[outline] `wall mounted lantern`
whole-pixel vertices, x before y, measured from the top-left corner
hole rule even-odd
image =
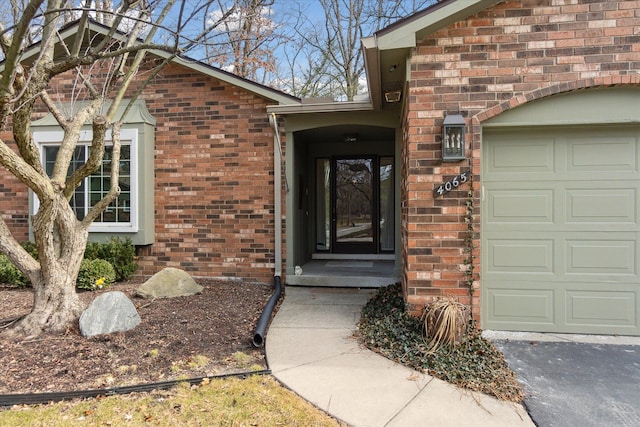
[[[442,161],[457,161],[465,159],[465,119],[459,114],[454,114],[452,115],[447,115],[444,120],[443,127],[442,154]]]
[[[400,90],[389,90],[384,92],[385,101],[388,103],[396,103],[400,102],[402,95],[402,91]]]

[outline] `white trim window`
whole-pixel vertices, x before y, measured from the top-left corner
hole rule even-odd
[[[120,193],[116,200],[105,209],[90,227],[90,232],[138,232],[138,131],[134,129],[121,129],[121,142],[120,171],[119,179]],[[105,153],[100,167],[80,184],[71,199],[70,203],[79,219],[84,218],[90,208],[103,198],[109,190],[110,186],[111,152],[112,154],[111,132],[107,131]],[[64,134],[60,131],[36,131],[33,135],[35,141],[40,148],[42,163],[48,175],[52,173],[59,147]],[[92,131],[82,131],[79,141],[74,153],[69,170],[69,175],[88,160],[92,136]],[[34,212],[37,212],[39,205],[37,197],[34,197]]]

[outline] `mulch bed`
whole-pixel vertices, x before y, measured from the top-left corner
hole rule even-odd
[[[77,326],[63,334],[48,334],[32,338],[12,338],[2,333],[10,327],[11,319],[27,314],[32,306],[33,296],[31,288],[19,289],[0,286],[0,394],[70,391],[113,387],[204,376],[219,375],[267,368],[264,349],[255,349],[251,344],[257,320],[272,292],[272,286],[262,284],[196,279],[205,289],[200,295],[167,299],[148,300],[135,297],[135,290],[143,281],[135,280],[113,285],[100,292],[81,292],[81,297],[87,304],[100,293],[112,290],[122,291],[132,299],[142,319],[142,323],[130,331],[98,336],[87,339],[80,335]]]

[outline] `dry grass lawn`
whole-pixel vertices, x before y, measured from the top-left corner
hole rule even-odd
[[[34,406],[20,406],[0,411],[0,425],[9,426],[163,426],[337,426],[343,425],[282,386],[273,377],[256,375],[245,379],[232,378],[209,381],[197,386],[181,385],[170,390],[101,398]]]

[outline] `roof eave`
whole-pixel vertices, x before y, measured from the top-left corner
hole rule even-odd
[[[251,81],[207,64],[185,57],[176,57],[171,61],[183,66],[210,76],[222,81],[256,94],[260,96],[281,104],[292,105],[300,105],[301,99],[292,95],[287,94],[278,90]],[[161,57],[168,57],[169,53],[162,51],[152,52]]]
[[[405,19],[399,21],[377,32],[378,46],[380,50],[407,48],[415,47],[417,39],[436,31],[496,4],[504,0],[466,0],[462,1],[450,0],[444,0]]]
[[[220,69],[190,58],[180,56],[172,58],[172,62],[202,73],[238,87],[279,104],[300,104],[300,98],[296,97],[266,86],[256,83]],[[88,25],[91,31],[105,35],[109,34],[110,28],[93,21],[90,21]],[[64,39],[71,36],[78,31],[78,25],[71,24],[60,31],[60,38]],[[21,60],[27,60],[38,54],[40,45],[37,43],[27,49],[22,56]],[[172,55],[166,51],[158,50],[150,50],[149,52],[159,57],[167,58]],[[124,40],[124,35],[116,31],[113,35],[114,39]],[[0,69],[3,67],[0,63]]]
[[[373,36],[362,38],[362,47],[370,97],[373,106],[377,111],[383,107],[383,91],[385,86],[382,63],[393,58],[397,61],[399,55],[405,55],[405,59],[411,56],[411,49],[416,47],[418,40],[430,34],[455,22],[462,20],[503,0],[467,0],[463,1],[445,0],[439,2],[424,10],[397,22],[377,32]]]

